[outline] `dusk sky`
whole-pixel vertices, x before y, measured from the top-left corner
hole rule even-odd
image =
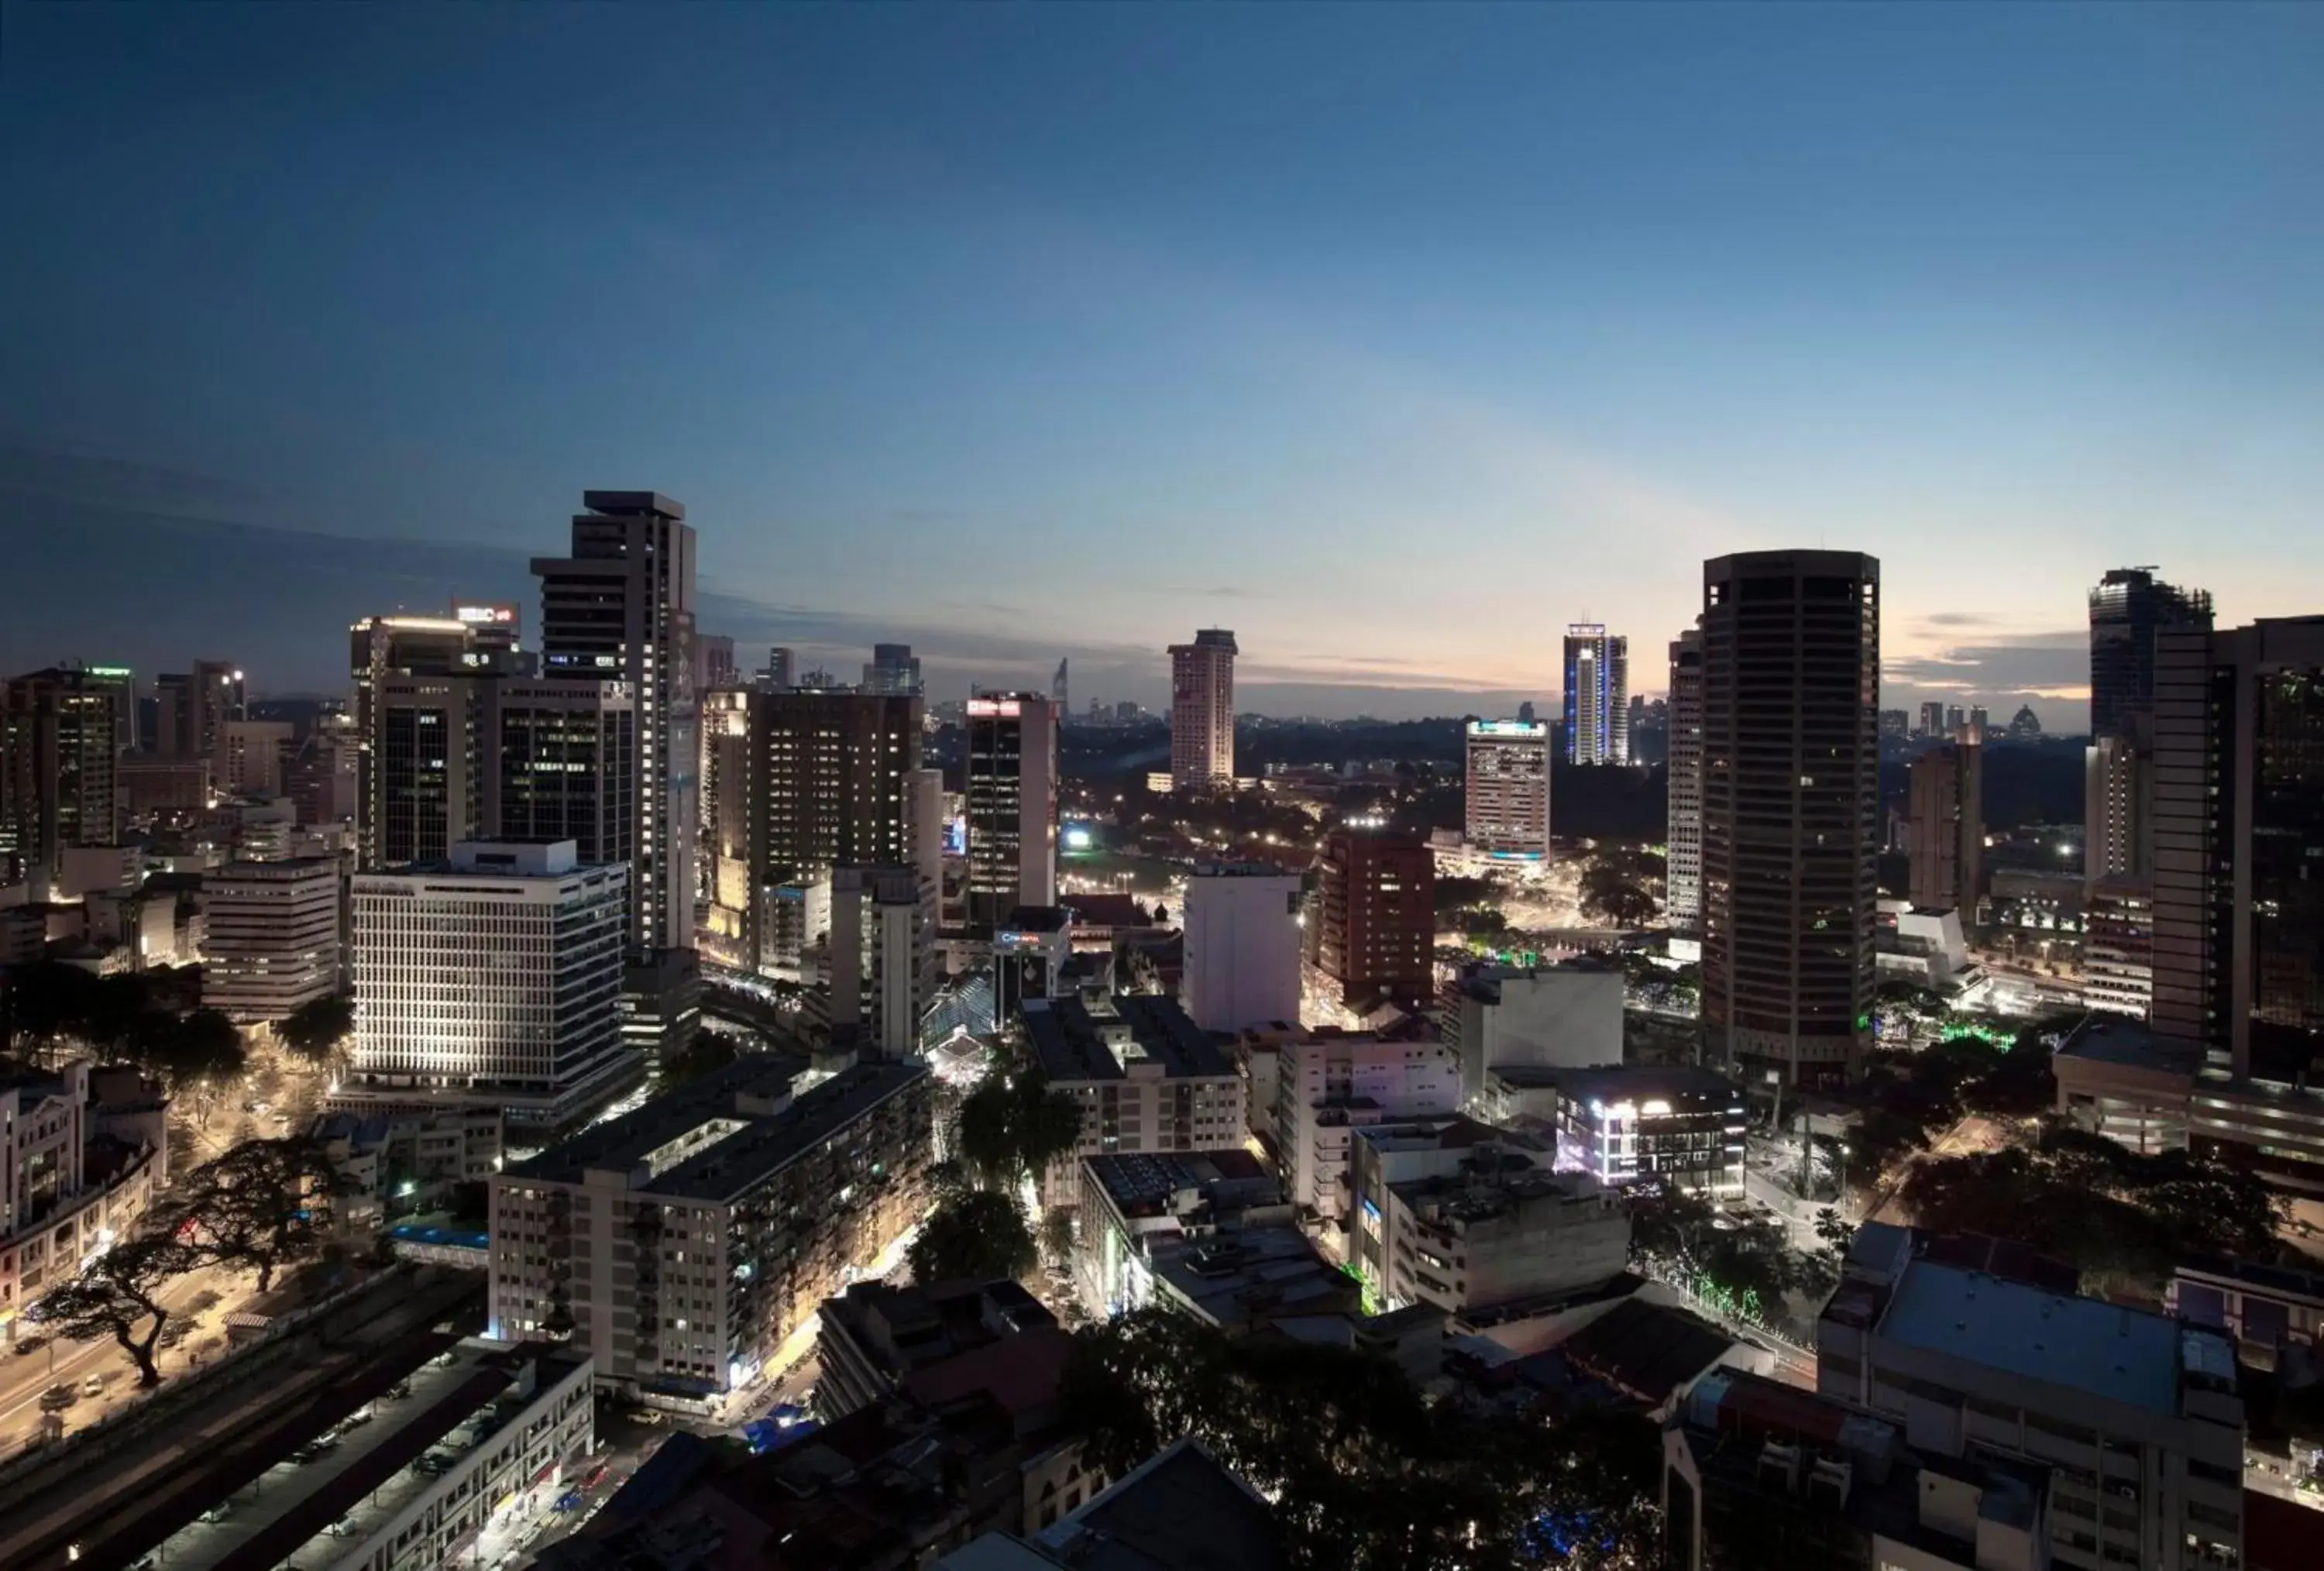
[[[940,698],[1074,663],[1076,698],[1163,698],[1163,645],[1213,623],[1239,633],[1245,708],[1432,714],[1554,689],[1563,625],[1587,617],[1631,636],[1637,688],[1660,688],[1662,647],[1695,613],[1704,556],[1797,544],[1868,550],[1883,559],[1887,706],[1950,694],[2081,729],[2086,589],[2107,567],[2144,562],[2215,594],[2223,624],[2324,606],[2324,6],[1553,7],[6,6],[1,17],[0,574],[32,576],[28,615],[0,633],[10,670],[69,656],[171,664],[223,652],[277,692],[344,681],[344,626],[396,583],[416,606],[474,587],[529,596],[522,557],[557,550],[584,487],[654,487],[683,500],[701,534],[706,618],[754,662],[771,638],[850,670],[874,636],[918,645]],[[156,523],[155,515],[388,542],[373,550]],[[436,581],[436,564],[466,561],[491,585]]]

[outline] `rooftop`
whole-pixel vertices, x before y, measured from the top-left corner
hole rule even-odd
[[[1677,1390],[1719,1363],[1734,1345],[1734,1339],[1721,1329],[1685,1311],[1634,1297],[1618,1305],[1558,1345],[1574,1367],[1639,1400],[1657,1407]]]
[[[2090,1298],[2072,1296],[1921,1259],[1907,1266],[1895,1288],[1879,1327],[1881,1335],[1901,1344],[2167,1416],[2177,1414],[2181,1328],[2170,1318]]]
[[[1157,1214],[1178,1194],[1193,1188],[1208,1199],[1218,1186],[1228,1186],[1235,1192],[1265,1191],[1245,1194],[1248,1203],[1265,1204],[1280,1199],[1281,1189],[1263,1164],[1244,1149],[1232,1148],[1211,1151],[1161,1154],[1114,1153],[1084,1158],[1085,1167],[1125,1215]]]
[[[1166,1077],[1228,1077],[1236,1073],[1227,1053],[1191,1020],[1178,1002],[1159,994],[1111,994],[1109,1012],[1097,1012],[1080,997],[1026,1000],[1023,1007],[1024,1029],[1045,1075],[1053,1081],[1120,1080],[1128,1077],[1125,1060],[1157,1063]]]
[[[2169,1074],[2191,1076],[2204,1062],[2205,1049],[2199,1041],[2157,1034],[2145,1022],[2100,1012],[2089,1017],[2057,1050],[2057,1056]]]
[[[789,1055],[752,1054],[617,1119],[600,1124],[507,1169],[506,1176],[577,1185],[590,1170],[629,1172],[636,1191],[687,1198],[721,1201],[748,1192],[800,1155],[927,1074],[919,1062],[881,1060],[857,1063],[793,1099],[790,1087],[807,1062]]]
[[[1076,1571],[1279,1571],[1286,1563],[1280,1532],[1266,1502],[1192,1437],[1181,1440],[1136,1469],[1034,1540],[1054,1558]]]
[[[1699,1096],[1731,1098],[1738,1113],[1742,1108],[1742,1093],[1732,1080],[1711,1069],[1695,1066],[1625,1065],[1582,1068],[1551,1066],[1499,1066],[1489,1072],[1515,1086],[1555,1086],[1563,1095],[1580,1103],[1596,1100],[1608,1102]]]
[[[1312,1314],[1357,1307],[1359,1289],[1353,1278],[1326,1263],[1296,1226],[1268,1224],[1222,1232],[1179,1248],[1157,1251],[1150,1261],[1154,1274],[1199,1314],[1225,1327],[1243,1326],[1278,1311]]]

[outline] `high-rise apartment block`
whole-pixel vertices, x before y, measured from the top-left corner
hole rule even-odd
[[[1923,910],[1960,911],[1964,929],[1973,927],[1981,888],[1984,826],[1982,815],[1982,744],[1972,739],[1944,744],[1919,753],[1910,765],[1908,782],[1911,830],[1909,843],[1910,892],[1913,904]]]
[[[1705,563],[1702,1020],[1706,1058],[1754,1080],[1772,1072],[1789,1081],[1821,1083],[1852,1077],[1871,1041],[1878,810],[1879,566],[1876,559],[1856,553],[1800,550],[1735,554]]]
[[[706,816],[713,839],[702,942],[726,965],[768,972],[775,966],[780,913],[775,909],[781,891],[813,884],[835,866],[919,864],[912,804],[922,754],[921,700],[915,697],[796,689],[715,691],[707,716],[709,796]]]
[[[2152,1006],[2153,985],[2154,902],[2151,880],[2113,877],[2092,880],[2085,894],[2083,962],[2085,1003],[2091,1009],[2146,1021]]]
[[[567,1335],[595,1361],[600,1384],[627,1390],[723,1394],[756,1380],[790,1335],[921,1216],[929,1202],[933,1081],[918,1062],[860,1063],[802,1089],[806,1061],[781,1054],[754,1054],[510,1167],[492,1180],[489,1325],[497,1336]]]
[[[246,718],[244,673],[229,661],[196,661],[189,673],[162,673],[156,678],[158,718],[155,750],[169,756],[209,758],[217,756],[222,726],[228,721]]]
[[[67,849],[119,845],[124,808],[119,768],[129,740],[133,716],[132,674],[125,667],[62,666],[28,673],[0,685],[0,876],[28,882],[35,900],[46,900],[61,870]]]
[[[990,933],[1020,906],[1047,907],[1056,902],[1058,712],[1049,698],[1035,693],[1001,693],[973,696],[966,705],[967,756],[966,777],[967,919],[973,932]]]
[[[2088,880],[2151,877],[2153,854],[2154,765],[2153,718],[2151,708],[2131,714],[2120,734],[2094,737],[2086,749],[2085,806],[2085,873]]]
[[[1692,938],[1699,936],[1702,913],[1703,713],[1703,659],[1700,627],[1683,631],[1669,649],[1669,748],[1666,775],[1668,813],[1665,900],[1666,916],[1674,932]]]
[[[923,693],[920,662],[907,643],[874,643],[872,660],[863,665],[862,686],[864,692],[891,696],[912,696]]]
[[[345,957],[341,922],[341,863],[337,856],[234,863],[205,876],[202,893],[207,923],[202,1002],[239,1021],[280,1021],[306,1003],[339,991]]]
[[[1033,1060],[1052,1087],[1076,1097],[1084,1108],[1082,1137],[1076,1151],[1055,1163],[1039,1179],[1044,1206],[1073,1206],[1079,1198],[1081,1158],[1099,1155],[1203,1151],[1240,1145],[1245,1126],[1246,1088],[1231,1058],[1193,1021],[1176,1002],[1159,995],[1120,993],[1091,999],[1079,995],[1026,999],[1022,1005],[1024,1032]]]
[[[1193,869],[1183,901],[1184,964],[1180,996],[1195,1024],[1204,1030],[1228,1031],[1299,1020],[1301,986],[1300,877],[1265,865],[1204,864]]]
[[[1941,701],[1928,701],[1921,704],[1918,736],[1931,740],[1941,739],[1950,735],[1946,721],[1945,707]]]
[[[1233,666],[1239,650],[1232,631],[1222,629],[1199,630],[1193,642],[1172,645],[1171,774],[1174,790],[1194,790],[1225,788],[1232,782],[1235,761]]]
[[[1602,624],[1570,624],[1564,640],[1564,716],[1568,761],[1577,764],[1627,764],[1629,760],[1629,715],[1626,636],[1609,635]]]
[[[450,862],[397,873],[358,873],[352,882],[354,978],[359,1014],[352,1070],[334,1101],[350,1107],[489,1104],[505,1107],[512,1124],[555,1129],[595,1105],[638,1073],[642,1063],[622,1046],[620,1012],[629,873],[622,864],[584,866],[568,841],[547,845],[466,843],[455,847]]]
[[[634,698],[636,734],[631,932],[632,946],[649,951],[689,947],[693,943],[697,748],[692,644],[696,613],[696,536],[679,504],[651,492],[587,491],[583,513],[573,516],[570,556],[533,559],[542,593],[542,673],[626,682]]]
[[[835,1044],[853,1046],[868,1057],[908,1058],[918,1053],[920,1021],[934,996],[936,982],[936,892],[915,865],[840,868],[830,873],[825,1019]]]
[[[1471,721],[1466,725],[1465,837],[1468,846],[1495,860],[1519,864],[1545,862],[1549,851],[1550,786],[1547,725],[1520,721]]]
[[[1318,856],[1320,882],[1314,916],[1307,929],[1306,963],[1333,1005],[1359,1014],[1386,1002],[1416,1011],[1434,997],[1434,861],[1427,841],[1415,835],[1345,825],[1331,831]]]
[[[2086,1571],[2118,1566],[2181,1571],[2241,1564],[2245,1421],[2234,1345],[2226,1336],[2155,1314],[2074,1294],[2070,1273],[2053,1285],[2031,1270],[2021,1278],[1949,1258],[1957,1241],[1932,1241],[1904,1228],[1868,1224],[1850,1249],[1843,1280],[1823,1310],[1818,1327],[1818,1393],[1900,1426],[1914,1448],[1944,1458],[2004,1457],[2048,1471],[2048,1541],[2029,1563]]]

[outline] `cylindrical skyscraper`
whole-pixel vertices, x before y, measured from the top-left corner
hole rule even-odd
[[[1705,1055],[1756,1079],[1769,1072],[1790,1083],[1832,1084],[1854,1076],[1871,1039],[1878,807],[1878,561],[1851,552],[1802,550],[1747,553],[1711,559],[1703,568],[1702,1017]]]

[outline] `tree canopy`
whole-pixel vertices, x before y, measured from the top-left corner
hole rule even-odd
[[[1080,1102],[1069,1094],[1054,1089],[1036,1069],[1023,1067],[1008,1075],[990,1075],[961,1100],[956,1129],[959,1159],[973,1180],[991,1187],[1014,1187],[1025,1176],[1038,1178],[1051,1162],[1077,1148],[1084,1115]]]
[[[945,1195],[927,1217],[905,1257],[915,1280],[923,1284],[958,1280],[982,1281],[1021,1277],[1038,1263],[1038,1249],[1021,1203],[1010,1192],[966,1188]]]
[[[52,1289],[32,1308],[30,1318],[54,1332],[82,1341],[109,1335],[136,1363],[141,1386],[152,1387],[161,1382],[154,1350],[170,1315],[161,1298],[169,1282],[198,1263],[195,1252],[166,1234],[146,1236],[115,1245],[80,1273]]]
[[[335,1060],[356,1023],[356,1004],[352,994],[339,993],[318,998],[298,1007],[276,1027],[279,1038],[291,1053],[313,1065],[327,1066]]]
[[[1294,1566],[1375,1571],[1408,1567],[1492,1571],[1557,1559],[1578,1569],[1647,1565],[1656,1549],[1660,1446],[1646,1419],[1600,1409],[1552,1422],[1449,1402],[1431,1405],[1393,1363],[1374,1354],[1262,1335],[1236,1338],[1182,1315],[1147,1309],[1081,1332],[1061,1390],[1065,1416],[1096,1465],[1117,1476],[1185,1434],[1194,1434],[1271,1502]]]
[[[270,1287],[276,1269],[319,1252],[327,1229],[330,1197],[337,1178],[322,1144],[301,1135],[281,1139],[247,1141],[189,1173],[172,1197],[171,1216],[173,1227],[189,1232],[189,1242],[207,1259],[257,1270],[261,1292]]]

